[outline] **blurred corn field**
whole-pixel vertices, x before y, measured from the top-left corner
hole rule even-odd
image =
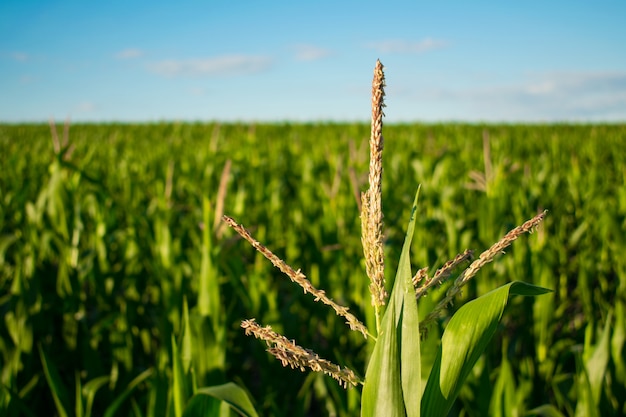
[[[134,125],[127,124],[73,125],[60,134],[46,125],[0,125],[0,369],[0,414],[5,415],[87,415],[179,416],[174,391],[177,362],[193,365],[193,380],[202,387],[233,381],[248,391],[260,416],[357,416],[361,397],[357,388],[345,390],[328,376],[286,370],[238,327],[242,319],[253,317],[330,359],[363,370],[372,345],[357,334],[345,333],[342,319],[292,288],[290,281],[218,220],[224,212],[246,220],[247,228],[291,265],[305,271],[310,281],[373,328],[374,320],[361,246],[359,194],[367,187],[369,126],[364,124],[221,124],[165,123]],[[617,416],[626,414],[626,311],[626,125],[517,125],[409,124],[385,126],[384,194],[386,262],[396,266],[417,184],[421,184],[420,211],[413,243],[412,264],[436,268],[467,248],[480,252],[530,216],[547,209],[550,213],[535,234],[514,244],[509,253],[474,278],[448,313],[469,300],[509,281],[520,280],[555,290],[541,297],[512,299],[494,347],[481,357],[451,414],[469,416],[565,415],[570,416]],[[445,285],[420,300],[420,315],[431,310],[447,289]],[[423,361],[434,355],[437,336],[422,342]],[[445,325],[445,318],[430,331],[437,335]]]

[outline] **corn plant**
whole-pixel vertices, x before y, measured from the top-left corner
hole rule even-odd
[[[362,385],[361,416],[444,416],[448,414],[467,377],[494,335],[510,297],[514,295],[532,296],[550,292],[546,289],[517,281],[506,284],[466,304],[456,312],[447,325],[429,376],[424,384],[422,380],[421,339],[427,337],[428,327],[439,318],[444,308],[452,303],[463,287],[485,265],[491,261],[521,235],[538,227],[545,215],[544,211],[512,230],[478,257],[456,278],[444,297],[423,320],[419,318],[418,302],[432,287],[440,285],[463,262],[473,257],[472,251],[465,251],[446,263],[430,277],[425,267],[412,273],[410,253],[418,210],[419,186],[413,203],[399,262],[390,295],[386,292],[383,243],[382,185],[383,117],[385,79],[382,64],[378,60],[375,67],[372,89],[372,117],[370,145],[369,189],[361,195],[362,242],[370,291],[375,317],[375,327],[371,329],[365,325],[345,307],[332,300],[325,291],[315,287],[300,270],[294,269],[257,240],[240,223],[225,215],[223,220],[294,282],[318,301],[332,308],[336,314],[344,319],[350,329],[361,333],[364,338],[374,339],[375,343],[364,377],[348,367],[335,364],[273,330],[270,326],[262,326],[253,319],[244,320],[241,324],[247,334],[263,340],[268,345],[268,351],[286,366],[302,370],[308,369],[329,375],[345,387]]]

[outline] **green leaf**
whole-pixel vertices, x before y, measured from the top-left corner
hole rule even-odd
[[[173,380],[171,392],[174,409],[174,415],[177,417],[181,417],[188,399],[190,396],[188,374],[184,371],[183,359],[180,353],[174,336],[172,334],[172,376]]]
[[[414,229],[419,191],[419,187],[412,207],[411,215],[389,303],[384,315],[381,330],[368,366],[363,390],[361,415],[365,417],[374,416],[399,416],[420,417],[421,371],[419,324],[417,304],[412,282],[410,263],[410,250]]]
[[[546,293],[550,290],[521,282],[512,282],[496,289],[476,299],[469,302],[459,309],[447,325],[442,338],[442,343],[426,386],[422,400],[422,414],[429,416],[446,416],[452,406],[465,380],[495,333],[510,295],[534,296]]]
[[[560,412],[555,406],[551,405],[543,405],[528,411],[526,415],[533,415],[547,417],[565,417],[565,415]]]
[[[494,386],[489,407],[489,417],[511,417],[519,415],[518,404],[516,396],[516,385],[513,370],[511,364],[506,355],[508,347],[506,343],[502,347],[503,357]]]
[[[612,314],[609,313],[600,339],[592,354],[587,358],[585,358],[585,366],[589,381],[592,396],[595,406],[598,407],[600,403],[600,397],[603,383],[610,355],[610,338],[612,331]],[[586,355],[588,352],[584,352]]]
[[[190,373],[192,358],[192,348],[193,344],[188,305],[187,299],[185,296],[183,299],[183,309],[182,332],[180,352],[181,362],[183,372],[186,374]]]
[[[81,392],[82,392],[82,387],[80,377],[78,373],[79,372],[75,372],[75,417],[84,417],[84,410]]]
[[[50,362],[43,348],[39,344],[39,350],[45,376],[52,393],[57,411],[61,417],[68,417],[69,401],[69,395],[66,388],[61,379],[57,369],[54,363]]]
[[[410,249],[415,223],[415,218],[419,193],[418,188],[412,210],[412,214],[400,259],[396,279],[401,283],[403,301],[400,324],[397,329],[401,336],[401,361],[400,365],[401,371],[403,399],[407,417],[420,417],[422,387],[421,382],[421,363],[419,322],[417,301],[413,284],[410,262]]]
[[[598,417],[600,416],[597,409],[594,405],[592,395],[592,391],[588,376],[583,361],[582,356],[579,352],[576,356],[576,372],[577,376],[576,391],[576,406],[574,416],[577,417]]]
[[[379,415],[385,415],[390,417],[399,416],[405,416],[405,411],[402,393],[399,352],[397,333],[394,325],[397,315],[394,297],[390,297],[391,303],[386,309],[381,328],[381,333],[378,338],[367,369],[362,396],[361,417],[373,417]]]
[[[197,305],[199,313],[203,316],[210,316],[213,323],[214,331],[221,327],[220,316],[220,290],[217,273],[212,257],[213,247],[211,239],[211,229],[210,225],[211,205],[208,199],[204,196],[203,201],[203,217],[204,227],[202,235],[202,248],[201,269],[199,278],[198,301]]]
[[[615,316],[615,323],[613,327],[613,333],[611,337],[611,358],[615,368],[615,373],[616,381],[622,384],[622,386],[626,385],[626,359],[622,353],[626,342],[626,322],[625,303],[622,301],[616,298],[614,314]],[[626,285],[626,280],[624,280],[622,285]]]
[[[121,405],[137,386],[151,375],[154,369],[150,368],[143,372],[133,379],[121,394],[114,400],[112,404],[108,406],[104,413],[104,417],[111,417],[115,416],[118,409]]]
[[[9,416],[20,416],[37,417],[29,408],[30,404],[30,398],[29,401],[29,405],[25,402],[22,395],[16,391],[13,390],[4,384],[0,384],[0,393],[4,393],[8,396],[9,400],[8,404],[6,403],[0,403],[2,411]],[[6,401],[6,397],[0,396],[0,399]]]
[[[227,383],[222,385],[200,388],[194,396],[190,400],[182,416],[187,417],[206,415],[206,401],[207,397],[214,398],[225,402],[234,410],[242,416],[251,417],[258,417],[258,415],[245,391],[240,387],[233,383]]]
[[[585,349],[582,355],[584,357],[577,356],[578,381],[577,392],[577,401],[575,413],[576,416],[596,416],[600,415],[599,407],[601,391],[610,354],[609,349],[609,345],[611,332],[612,314],[609,314],[604,326],[600,339],[595,347],[592,347],[590,342],[593,332],[593,324],[588,325],[586,333]]]
[[[82,389],[82,393],[86,398],[85,416],[90,417],[93,403],[95,396],[96,392],[103,386],[109,382],[110,378],[109,376],[101,376],[93,379],[86,383]]]

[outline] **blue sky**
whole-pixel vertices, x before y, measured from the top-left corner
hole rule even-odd
[[[490,121],[521,122],[570,121],[626,121],[626,1],[471,1],[412,2],[328,1],[306,2],[288,1],[179,1],[175,2],[117,1],[112,2],[1,0],[0,5],[0,122],[61,120],[70,117],[72,121],[157,121],[161,120],[224,121],[368,121],[370,113],[370,87],[375,61],[379,57],[385,66],[387,82],[387,121]]]

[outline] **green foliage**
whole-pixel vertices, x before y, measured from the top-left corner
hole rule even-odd
[[[421,369],[419,321],[416,298],[412,282],[410,259],[410,252],[417,212],[419,189],[412,207],[411,214],[392,292],[383,319],[382,328],[367,369],[365,383],[363,388],[361,416],[378,416],[382,415],[420,417]]]
[[[213,225],[221,173],[229,158],[232,162],[224,205],[226,213],[244,220],[255,236],[308,276],[313,283],[375,328],[362,259],[356,192],[366,188],[368,126],[364,124],[269,125],[160,123],[143,125],[74,125],[70,133],[71,156],[54,153],[47,125],[0,125],[0,281],[0,415],[60,415],[41,357],[57,368],[59,384],[65,387],[63,406],[67,414],[100,415],[117,403],[116,415],[165,415],[172,386],[173,334],[185,369],[190,350],[179,338],[191,333],[191,380],[199,387],[218,386],[232,380],[249,392],[260,415],[357,415],[360,402],[359,389],[342,390],[333,379],[286,370],[236,327],[240,319],[254,317],[327,358],[362,371],[375,345],[346,332],[341,319],[301,294],[249,247]],[[451,415],[492,415],[489,411],[514,402],[517,415],[572,415],[592,407],[601,416],[625,415],[626,371],[625,359],[626,248],[626,128],[621,125],[386,125],[383,197],[388,265],[395,265],[400,257],[416,184],[422,184],[419,210],[410,259],[411,265],[436,267],[468,247],[480,252],[513,227],[540,210],[550,209],[544,225],[532,237],[515,242],[509,253],[481,272],[449,310],[449,318],[460,305],[514,280],[556,290],[539,298],[512,297],[492,342],[474,366],[450,411]],[[424,381],[433,365],[439,347],[433,341],[445,328],[445,318],[421,344]],[[419,317],[424,317],[449,287],[445,286],[419,300]],[[489,132],[489,153],[483,147],[483,131]],[[591,364],[600,364],[603,371],[593,375]],[[189,321],[182,316],[187,298]]]
[[[363,391],[361,416],[386,416],[447,416],[465,381],[478,360],[487,348],[496,331],[511,295],[523,295],[528,296],[544,294],[550,290],[520,282],[509,283],[467,303],[457,311],[446,326],[436,358],[423,393],[421,387],[421,370],[420,341],[418,312],[413,285],[409,253],[413,237],[419,190],[412,207],[410,220],[392,292],[383,320],[383,326],[368,365]],[[508,383],[510,379],[500,383]]]
[[[443,416],[447,415],[460,391],[462,386],[480,357],[487,348],[497,329],[510,295],[523,295],[527,296],[545,294],[548,290],[521,282],[511,282],[467,303],[456,312],[446,327],[441,342],[439,350],[425,389],[422,401],[422,411],[424,415],[433,416]]]
[[[239,414],[246,417],[257,417],[257,414],[245,391],[238,386],[232,383],[229,383],[212,387],[199,388],[196,393],[190,401],[185,411],[184,416],[205,416],[211,414],[207,414],[207,399],[214,398],[226,403],[234,409]]]

